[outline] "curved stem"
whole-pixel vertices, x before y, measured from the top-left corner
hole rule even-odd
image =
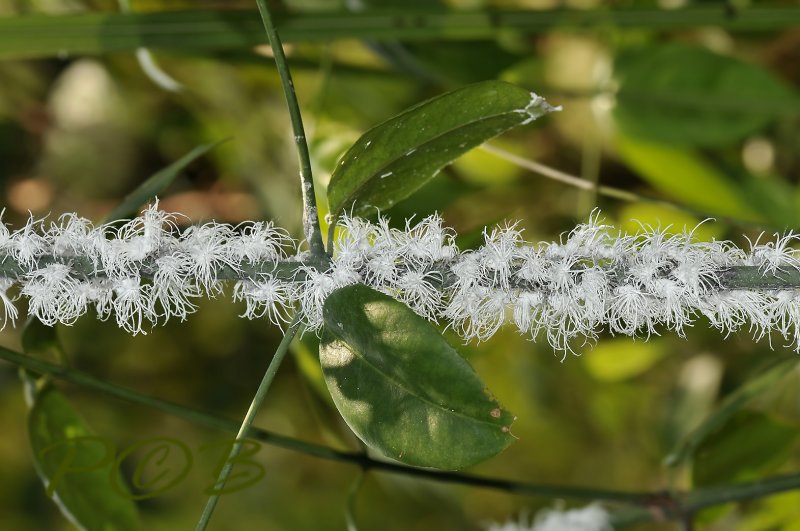
[[[271,360],[236,436],[236,440],[214,486],[216,492],[223,488],[233,468],[234,461],[241,451],[242,447],[241,441],[249,435],[252,424],[282,361],[288,351],[291,342],[301,326],[298,312],[294,318]],[[197,531],[205,531],[219,499],[219,494],[214,492],[209,498],[196,528]]]
[[[319,222],[309,151],[306,138],[298,101],[296,95],[293,82],[279,36],[275,28],[265,0],[256,0],[261,17],[269,40],[284,92],[294,133],[294,138],[299,158],[301,185],[304,209],[303,214],[303,221],[304,235],[309,244],[312,253],[316,256],[324,256],[324,249]]]

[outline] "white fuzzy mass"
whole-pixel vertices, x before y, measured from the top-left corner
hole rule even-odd
[[[341,287],[361,282],[397,299],[425,318],[453,329],[466,340],[486,340],[507,323],[531,338],[545,337],[553,348],[565,354],[596,339],[601,331],[642,337],[670,329],[680,335],[701,315],[726,334],[745,327],[758,339],[775,330],[800,351],[800,292],[795,289],[727,289],[721,282],[723,273],[732,267],[750,266],[767,275],[800,268],[791,233],[764,243],[755,241],[746,252],[727,241],[696,242],[690,230],[675,235],[649,226],[639,235],[625,235],[602,223],[597,213],[556,242],[528,243],[515,224],[485,230],[481,248],[462,252],[455,246],[455,235],[436,214],[413,224],[408,220],[403,230],[391,228],[384,217],[374,222],[347,216],[340,220],[331,260],[326,267],[313,266],[286,232],[262,221],[234,227],[213,222],[180,231],[176,215],[159,211],[157,201],[138,217],[123,224],[97,226],[71,213],[52,223],[32,219],[15,232],[0,222],[0,302],[5,323],[17,319],[16,299],[27,297],[29,313],[47,324],[71,324],[92,307],[103,320],[113,315],[118,325],[132,333],[145,333],[150,326],[173,317],[184,319],[195,310],[194,298],[219,295],[224,280],[234,279],[233,298],[245,302],[244,318],[263,318],[283,326],[297,310],[308,330],[319,331],[323,325],[322,308],[328,294]],[[287,272],[273,266],[297,264]]]

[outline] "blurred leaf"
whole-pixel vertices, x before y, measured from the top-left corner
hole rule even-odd
[[[780,378],[773,382],[761,393],[751,401],[749,408],[765,413],[778,420],[796,427],[800,426],[800,363],[787,367]]]
[[[505,70],[521,60],[523,56],[512,53],[499,46],[496,41],[465,41],[457,42],[438,41],[434,42],[413,42],[405,43],[407,50],[422,64],[426,66],[429,71],[435,72],[438,77],[451,83],[460,84],[474,83],[489,79],[496,79]]]
[[[526,123],[552,110],[547,104],[533,98],[529,92],[510,84],[497,81],[488,81],[458,89],[416,105],[368,131],[345,153],[332,175],[328,190],[329,209],[337,215],[354,205],[354,215],[372,214],[375,208],[382,210],[409,196],[431,179],[445,166],[474,147],[516,126]]]
[[[614,115],[620,128],[629,136],[649,140],[687,146],[722,146],[735,142],[760,129],[775,118],[790,113],[800,113],[800,97],[766,70],[756,65],[714,53],[705,48],[674,43],[656,44],[625,51],[616,58],[615,69],[620,85]]]
[[[141,529],[137,508],[126,488],[115,465],[113,443],[92,435],[85,423],[62,394],[50,385],[46,385],[35,395],[28,419],[29,435],[35,466],[46,487],[63,514],[78,527],[90,531],[120,531]],[[117,488],[112,488],[111,482],[115,482]]]
[[[728,420],[724,427],[709,437],[698,447],[692,472],[694,486],[702,486],[756,479],[764,472],[780,465],[790,454],[790,446],[798,438],[798,431],[793,427],[781,424],[760,413],[741,410]]]
[[[737,171],[742,172],[742,177],[739,181],[750,205],[759,213],[762,218],[767,220],[777,228],[796,228],[800,223],[800,211],[791,187],[778,176],[765,176],[756,178],[738,168]]]
[[[333,403],[328,392],[319,359],[319,339],[313,334],[304,334],[300,337],[295,337],[290,346],[291,351],[297,364],[300,373],[308,383],[311,388],[318,397],[326,403],[333,406]]]
[[[797,364],[797,360],[793,358],[785,358],[775,362],[772,366],[751,378],[724,399],[718,408],[680,442],[676,448],[666,457],[665,462],[668,466],[675,467],[680,466],[690,461],[704,441],[723,429],[731,418],[735,416],[756,397],[769,389]]]
[[[469,38],[474,40],[493,38],[503,29],[537,33],[572,26],[595,27],[618,23],[628,27],[684,30],[688,27],[714,26],[762,32],[797,26],[800,15],[793,6],[748,6],[741,16],[731,17],[716,6],[691,5],[679,10],[627,8],[559,10],[554,12],[526,9],[503,9],[500,17],[495,10],[445,9],[415,1],[413,6],[400,9],[354,11],[349,9],[292,10],[276,13],[276,23],[284,42],[331,41],[337,39],[374,39]],[[34,58],[134,50],[140,47],[186,51],[237,49],[266,43],[267,39],[257,13],[249,9],[173,9],[131,14],[97,12],[54,16],[50,14],[0,17],[0,58]],[[174,5],[174,0],[163,5]]]
[[[453,163],[453,167],[463,179],[472,184],[487,186],[496,186],[511,183],[517,179],[523,172],[520,166],[489,151],[480,147],[470,150]],[[514,150],[518,151],[529,150],[530,146],[525,146],[521,149],[511,145],[507,145],[499,139],[492,142],[492,146],[505,150]]]
[[[383,213],[389,218],[389,225],[402,230],[405,225],[405,220],[418,216],[422,217],[442,212],[455,201],[476,189],[461,179],[455,178],[448,174],[444,174],[438,178],[428,181],[414,196],[398,202],[389,210]]]
[[[597,380],[610,382],[619,381],[634,377],[645,372],[666,355],[664,345],[657,340],[635,342],[629,338],[614,338],[598,343],[592,350],[581,357],[589,373]]]
[[[687,229],[692,231],[695,241],[709,241],[724,238],[725,225],[714,221],[706,221],[701,224],[699,218],[674,207],[656,203],[641,202],[624,205],[620,210],[616,226],[625,233],[632,234],[638,234],[645,230],[643,227],[648,225],[660,228],[669,234],[678,234]]]
[[[617,151],[621,158],[645,180],[661,191],[689,206],[739,219],[757,220],[761,216],[750,206],[747,196],[737,183],[718,171],[713,166],[691,151],[636,139],[631,136],[617,134],[615,143]]]
[[[402,303],[362,285],[355,285],[336,290],[326,300],[324,308],[325,325],[320,350],[320,357],[328,388],[340,412],[353,431],[370,447],[393,459],[412,465],[452,470],[470,466],[496,455],[514,440],[508,429],[515,418],[492,398],[475,372],[444,340],[440,332]]]
[[[229,139],[224,139],[211,143],[198,146],[175,162],[151,176],[123,199],[121,203],[106,216],[105,222],[110,222],[125,218],[136,213],[140,208],[166,189],[183,170],[195,160],[204,155],[209,151]]]
[[[743,517],[737,527],[737,531],[760,531],[769,530],[792,531],[800,531],[800,492],[792,491],[773,495],[762,499],[753,507],[753,511]]]
[[[22,331],[21,341],[23,350],[26,354],[33,355],[59,363],[63,363],[66,358],[65,354],[57,336],[56,327],[42,324],[38,319],[31,317],[27,320]]]

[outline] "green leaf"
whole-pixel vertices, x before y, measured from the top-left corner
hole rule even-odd
[[[800,114],[800,97],[788,87],[759,66],[714,53],[706,48],[677,43],[651,45],[621,53],[616,61],[615,70],[620,85],[614,115],[619,126],[627,135],[641,139],[687,146],[722,146],[741,139],[757,131],[776,118],[788,114]]]
[[[692,472],[694,485],[700,486],[738,482],[756,479],[763,474],[772,470],[783,463],[789,457],[791,445],[799,437],[796,428],[780,423],[761,413],[743,410],[737,412],[726,424],[723,428],[704,441],[697,451]]]
[[[665,462],[668,466],[677,467],[689,462],[706,439],[723,429],[727,423],[755,398],[769,389],[795,367],[798,363],[796,358],[791,357],[776,361],[772,366],[750,379],[735,391],[727,396],[716,410],[703,421],[699,426],[686,436],[670,454],[666,457]]]
[[[327,385],[335,404],[349,426],[367,445],[388,457],[412,465],[451,470],[461,469],[488,459],[506,448],[514,439],[509,430],[514,418],[489,393],[470,365],[444,341],[440,332],[402,303],[362,285],[354,285],[336,290],[326,300],[324,308],[325,325],[320,346],[320,358]]]
[[[440,40],[435,42],[404,42],[403,46],[425,69],[452,86],[453,82],[458,85],[478,82],[489,79],[497,79],[503,71],[510,67],[525,57],[508,51],[501,47],[495,40],[472,41],[457,41],[449,42]]]
[[[637,376],[647,371],[667,354],[664,344],[657,340],[650,340],[646,342],[635,342],[628,338],[613,338],[598,343],[589,354],[581,358],[590,374],[599,381],[612,382],[623,381]]]
[[[382,210],[411,195],[437,174],[441,169],[472,148],[512,128],[530,121],[554,109],[540,98],[519,87],[500,81],[486,81],[452,91],[414,106],[368,131],[346,152],[331,176],[328,192],[330,211],[337,215],[353,206],[353,214],[358,215],[373,214],[375,207]]]
[[[621,158],[644,179],[656,188],[688,206],[738,219],[760,220],[761,216],[750,206],[749,198],[734,180],[730,179],[701,157],[690,150],[647,141],[623,134],[616,134],[615,146]]]
[[[115,453],[113,444],[106,440],[93,436],[85,423],[64,396],[51,385],[46,384],[35,396],[28,418],[29,435],[35,466],[46,487],[63,514],[78,527],[91,531],[124,531],[141,529],[137,508],[120,477],[119,471],[115,465]]]
[[[121,203],[106,216],[105,222],[110,222],[127,217],[136,213],[138,209],[166,189],[174,180],[188,165],[228,139],[223,139],[215,142],[198,146],[178,160],[151,176],[123,199]]]

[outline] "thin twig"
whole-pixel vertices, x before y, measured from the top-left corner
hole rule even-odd
[[[363,452],[343,451],[281,435],[251,425],[248,436],[266,444],[325,460],[355,465],[365,471],[372,470],[400,474],[436,481],[492,489],[520,495],[533,495],[588,500],[604,500],[630,503],[634,504],[654,495],[636,493],[520,482],[511,480],[484,477],[454,472],[441,472],[429,469],[413,468],[405,465],[373,459]],[[107,394],[129,402],[146,406],[185,419],[198,425],[236,434],[240,427],[237,422],[198,410],[153,397],[97,379],[77,370],[55,364],[0,347],[0,359],[4,360],[34,372],[47,375],[92,390]]]
[[[246,415],[242,422],[228,458],[222,468],[196,528],[196,531],[205,531],[219,499],[219,492],[224,486],[233,468],[234,461],[241,451],[242,447],[242,441],[249,436],[252,424],[281,363],[289,349],[289,345],[301,326],[298,312],[291,323],[271,360],[253,399]]]
[[[747,500],[786,491],[800,489],[800,473],[776,476],[746,483],[718,486],[680,493],[616,491],[521,482],[454,472],[441,472],[429,469],[414,468],[400,464],[376,460],[361,452],[343,451],[281,435],[256,427],[251,427],[247,436],[266,444],[326,460],[359,466],[363,471],[372,470],[398,474],[440,482],[497,490],[510,494],[519,495],[577,499],[589,501],[597,500],[629,504],[637,508],[614,521],[629,523],[652,521],[657,518],[677,518],[681,511],[695,511],[733,501]],[[157,409],[203,426],[236,433],[238,426],[236,422],[201,411],[149,396],[92,377],[80,371],[57,365],[0,347],[0,358],[21,367],[134,403]],[[679,499],[687,500],[682,504],[675,505]]]

